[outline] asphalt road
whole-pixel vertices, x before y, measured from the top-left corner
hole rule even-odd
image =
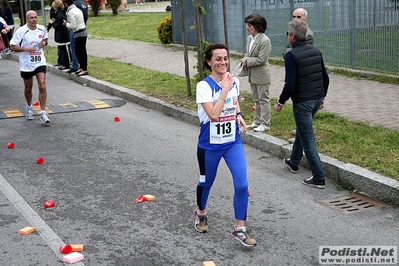
[[[74,265],[200,265],[204,261],[212,260],[217,265],[318,265],[319,246],[397,246],[399,237],[398,210],[390,207],[347,213],[342,213],[319,202],[350,193],[338,189],[327,179],[327,189],[319,190],[303,186],[299,181],[310,176],[310,172],[302,168],[299,174],[292,175],[280,159],[246,145],[249,184],[251,192],[247,224],[259,244],[254,248],[244,248],[228,236],[234,221],[232,202],[233,189],[230,175],[225,163],[221,162],[217,179],[212,190],[208,208],[210,231],[204,235],[194,230],[192,213],[195,207],[195,192],[198,175],[196,156],[196,141],[199,128],[138,105],[128,102],[120,107],[49,114],[52,122],[49,126],[42,125],[37,117],[32,121],[26,121],[24,117],[0,119],[0,225],[0,260],[2,265],[62,265],[62,254],[57,250],[61,244],[84,244],[84,260]],[[50,73],[47,76],[48,104],[55,105],[102,99],[119,99]],[[3,59],[0,63],[0,108],[23,108],[25,104],[17,62]],[[136,203],[134,199],[143,194],[153,194],[157,199],[152,202]],[[26,226],[35,226],[36,232],[25,236],[19,235],[18,230]],[[48,210],[42,206],[47,199],[54,199],[56,206]],[[45,161],[41,166],[35,162],[38,157],[43,157]],[[15,149],[6,149],[8,142],[15,142]],[[37,86],[35,81],[34,101],[37,101]],[[113,121],[117,115],[121,122]]]

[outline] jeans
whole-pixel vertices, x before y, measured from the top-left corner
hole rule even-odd
[[[325,175],[316,145],[313,128],[313,118],[322,103],[324,98],[322,97],[317,99],[313,100],[296,103],[293,103],[293,113],[296,124],[296,136],[291,155],[290,159],[293,165],[299,165],[299,164],[304,152],[313,175],[313,180],[325,180]]]
[[[79,67],[79,62],[76,56],[75,51],[75,42],[74,35],[73,31],[70,31],[70,43],[69,47],[70,55],[70,59],[72,63],[72,69],[78,69]]]

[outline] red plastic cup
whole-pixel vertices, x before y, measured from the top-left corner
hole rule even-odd
[[[40,156],[37,160],[37,164],[43,164],[44,163],[44,159],[41,157]]]
[[[52,200],[48,200],[44,202],[44,207],[47,208],[51,208],[55,206],[55,204],[54,200],[50,199]]]
[[[7,148],[12,149],[16,146],[15,145],[14,142],[11,142],[7,144]]]
[[[143,195],[141,195],[134,201],[137,203],[141,203],[146,201],[146,200]]]
[[[120,119],[117,115],[114,119],[115,122],[120,122]]]
[[[250,195],[250,190],[248,188],[248,198]]]
[[[61,245],[59,249],[61,253],[68,254],[72,252],[72,246],[70,245]]]
[[[39,106],[40,104],[40,103],[36,101],[36,103],[35,101],[33,105],[35,106]]]
[[[252,106],[252,111],[255,111],[256,108],[254,107],[256,106]]]

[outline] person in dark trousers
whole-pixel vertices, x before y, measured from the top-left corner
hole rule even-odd
[[[314,46],[306,42],[306,38],[308,26],[305,21],[294,20],[288,23],[288,28],[287,37],[292,48],[285,56],[285,85],[277,103],[273,106],[277,113],[281,111],[286,101],[291,97],[293,104],[293,113],[296,125],[296,137],[293,146],[290,158],[285,158],[284,162],[288,167],[292,173],[297,173],[299,169],[298,166],[303,156],[304,152],[313,175],[309,178],[302,181],[302,184],[322,189],[325,189],[325,175],[316,145],[313,128],[313,118],[319,109],[324,108],[324,98],[326,97],[329,84],[329,77],[326,70],[321,52]]]
[[[5,52],[7,54],[13,53],[12,52],[10,49],[9,41],[11,40],[13,35],[14,29],[14,19],[12,9],[8,1],[6,0],[0,0],[0,14],[8,26],[10,30],[7,32],[5,40],[5,43],[7,47],[7,48]]]
[[[69,57],[67,49],[67,45],[69,45],[69,31],[67,27],[63,25],[63,21],[67,19],[66,13],[66,9],[63,4],[62,0],[54,0],[52,4],[52,8],[54,9],[54,17],[49,20],[49,24],[53,27],[55,32],[54,35],[54,39],[57,45],[58,53],[58,59],[57,61],[59,65],[59,70],[70,69]]]
[[[73,73],[79,70],[79,63],[75,50],[75,43],[74,32],[70,30],[70,41],[69,48],[70,60],[72,64],[71,69],[66,72],[69,73]],[[74,3],[73,4],[82,11],[84,19],[84,23],[87,24],[88,16],[88,8],[85,2],[81,0],[76,0],[72,2]],[[66,0],[63,0],[64,4]]]
[[[84,13],[74,4],[73,0],[67,0],[64,2],[67,7],[67,21],[64,21],[64,25],[73,32],[73,36],[76,44],[75,49],[76,56],[79,62],[79,68],[74,73],[78,76],[88,75],[87,66],[87,54],[86,45],[88,34],[86,26],[84,19]]]

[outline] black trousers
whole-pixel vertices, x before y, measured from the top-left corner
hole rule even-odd
[[[80,65],[80,68],[84,70],[85,72],[87,69],[87,62],[88,58],[87,54],[86,45],[87,37],[78,37],[76,38],[75,39],[75,53]]]

